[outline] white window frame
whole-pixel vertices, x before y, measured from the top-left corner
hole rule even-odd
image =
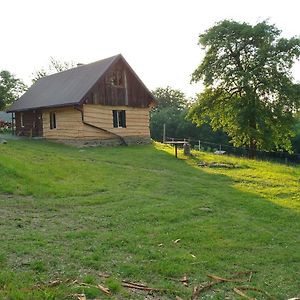
[[[49,123],[50,127],[50,130],[56,129],[57,127],[57,121],[56,114],[55,112],[51,112],[49,113],[49,117],[50,123],[49,121],[50,125]],[[54,119],[53,117],[54,115]]]
[[[22,111],[20,114],[20,124],[21,128],[24,128],[25,127],[24,122],[24,114]]]
[[[116,128],[125,128],[127,127],[126,120],[126,110],[113,110],[113,116],[115,113],[116,118],[116,122],[117,126],[115,126],[114,121],[113,119],[113,127]],[[122,119],[121,115],[123,115],[123,123],[122,121]],[[124,126],[123,126],[122,122],[123,124],[124,121]]]

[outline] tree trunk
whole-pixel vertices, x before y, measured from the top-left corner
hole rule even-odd
[[[250,92],[249,93],[249,106],[252,107],[252,111],[251,112],[249,121],[250,129],[250,135],[249,150],[249,154],[248,154],[250,159],[254,159],[256,157],[257,143],[255,138],[257,135],[257,131],[256,112],[256,95],[252,91]]]
[[[257,151],[256,141],[253,139],[251,139],[249,145],[249,151],[248,155],[250,159],[254,159],[256,156],[256,149]]]

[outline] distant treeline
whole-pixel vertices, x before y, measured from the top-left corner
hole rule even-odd
[[[202,150],[209,151],[219,150],[220,148],[230,154],[241,156],[247,156],[248,152],[248,148],[242,147],[238,148],[233,146],[230,142],[230,138],[222,130],[213,131],[210,125],[206,123],[199,127],[192,123],[192,121],[188,119],[188,113],[192,103],[193,103],[193,99],[188,99],[182,91],[167,87],[165,88],[158,88],[152,92],[156,98],[157,102],[157,106],[151,111],[150,124],[151,138],[157,141],[163,141],[163,129],[164,123],[166,130],[166,139],[174,138],[178,140],[187,139],[191,141],[192,147],[198,149],[200,139],[200,146]],[[262,159],[272,159],[282,161],[286,161],[286,159],[291,162],[300,163],[300,133],[300,118],[295,127],[296,136],[292,139],[293,151],[293,155],[286,152],[268,151],[257,151],[257,158]]]

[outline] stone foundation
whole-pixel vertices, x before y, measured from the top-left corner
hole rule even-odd
[[[126,141],[127,145],[143,145],[150,144],[152,141],[150,137],[140,137],[136,136],[138,137],[127,137],[123,139]]]
[[[59,139],[52,140],[51,138],[51,140],[56,142],[81,148],[84,147],[103,147],[120,146],[124,145],[121,139],[116,139],[96,140],[92,140],[70,139]],[[143,145],[150,144],[151,142],[151,138],[149,137],[143,137],[135,136],[133,137],[124,137],[125,142],[128,146],[133,145]]]

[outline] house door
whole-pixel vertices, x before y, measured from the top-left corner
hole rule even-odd
[[[42,115],[42,111],[38,110],[34,112],[33,136],[38,137],[42,137],[43,135],[43,124]]]

